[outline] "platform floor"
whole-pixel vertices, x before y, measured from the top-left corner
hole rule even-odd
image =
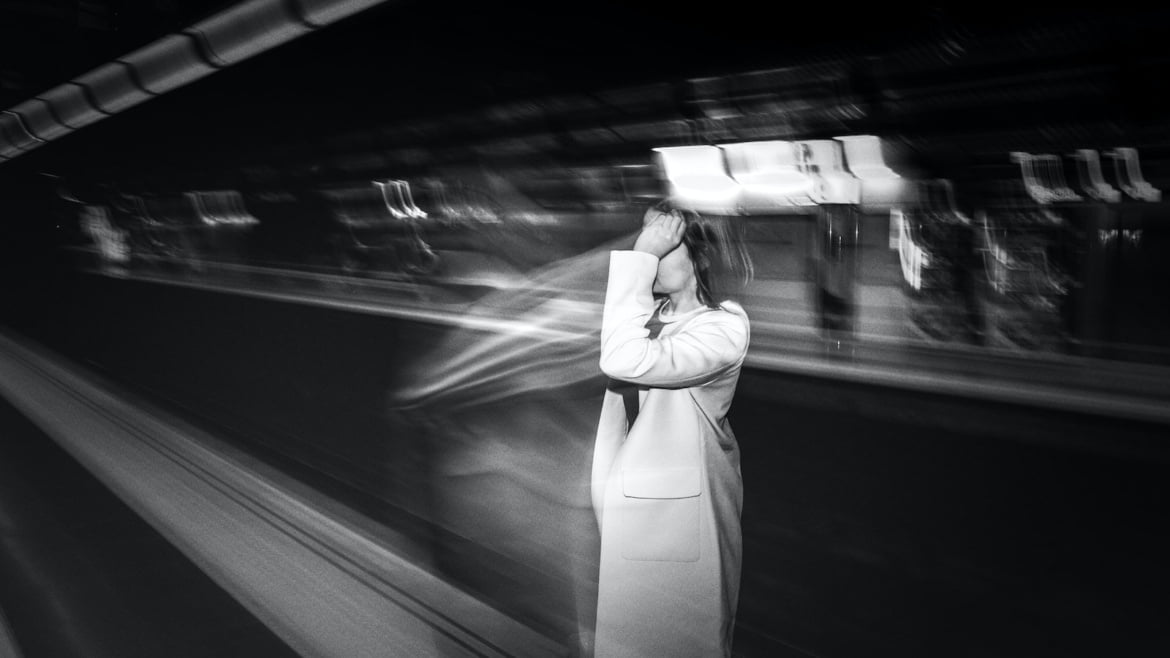
[[[262,658],[298,655],[59,446],[0,397],[0,606],[18,651],[26,658],[57,657],[79,658],[238,657]]]

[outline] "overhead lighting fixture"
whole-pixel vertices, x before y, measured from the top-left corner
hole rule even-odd
[[[896,179],[902,177],[885,163],[883,143],[880,137],[872,135],[856,135],[854,136],[841,136],[833,138],[842,143],[844,150],[844,159],[850,173],[863,181]]]
[[[663,172],[670,186],[671,195],[678,204],[703,212],[730,214],[737,211],[736,201],[741,191],[740,183],[729,176],[724,158],[724,151],[719,146],[695,146],[665,147],[653,149],[659,155]]]
[[[860,181],[844,168],[844,160],[841,143],[834,140],[810,140],[796,143],[803,149],[806,169],[814,179],[813,198],[817,203],[838,204],[860,204],[861,189]]]
[[[727,144],[722,146],[730,174],[741,186],[739,205],[745,212],[758,213],[785,208],[816,205],[810,196],[814,181],[804,170],[801,153],[793,142],[778,140],[769,140]]]
[[[722,149],[726,152],[728,166],[731,176],[747,190],[754,193],[784,197],[808,192],[811,188],[813,181],[803,170],[799,153],[795,145],[788,141],[756,141],[723,145]]]

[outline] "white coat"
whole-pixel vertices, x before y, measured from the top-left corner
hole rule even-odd
[[[729,656],[738,594],[742,548],[740,523],[742,492],[738,446],[726,419],[749,343],[749,321],[737,304],[724,302],[721,309],[702,308],[676,316],[660,318],[666,323],[659,336],[651,339],[645,325],[657,308],[651,292],[659,259],[643,252],[613,251],[602,322],[601,369],[612,378],[639,385],[640,405],[636,421],[629,427],[621,394],[607,389],[596,436],[592,470],[592,500],[602,534],[595,647],[597,658],[621,656]]]

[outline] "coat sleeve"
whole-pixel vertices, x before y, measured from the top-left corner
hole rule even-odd
[[[629,251],[613,251],[611,255],[610,269],[603,315],[600,365],[603,372],[613,378],[654,387],[678,388],[703,384],[741,363],[747,351],[749,334],[746,317],[725,311],[703,313],[692,320],[680,332],[652,340],[645,326],[653,311],[652,285],[657,271],[658,259],[651,254]]]

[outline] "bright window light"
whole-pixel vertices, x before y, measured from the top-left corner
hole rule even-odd
[[[843,144],[845,160],[850,172],[859,179],[868,181],[900,178],[899,174],[888,167],[884,161],[881,139],[877,136],[871,135],[858,135],[837,137],[833,138]]]
[[[746,190],[754,194],[783,198],[811,191],[813,180],[802,170],[799,152],[791,141],[756,141],[723,145],[730,173]]]
[[[855,204],[860,202],[861,189],[859,180],[845,169],[841,143],[833,140],[811,140],[798,142],[798,147],[805,151],[805,161],[809,172],[815,179],[813,198],[819,203],[835,203]]]
[[[660,155],[664,173],[671,186],[673,195],[680,203],[694,206],[696,210],[716,212],[729,212],[734,209],[735,201],[741,190],[740,184],[728,175],[725,163],[723,150],[715,146],[682,146],[653,149]]]

